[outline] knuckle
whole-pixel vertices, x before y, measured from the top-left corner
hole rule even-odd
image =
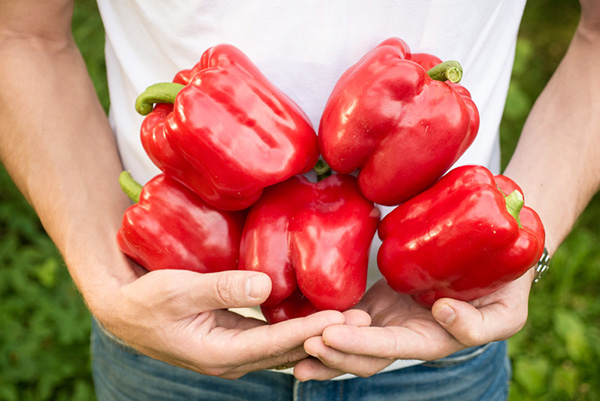
[[[238,379],[244,375],[244,373],[231,372],[231,373],[224,374],[218,377],[224,378],[222,379],[234,380]]]
[[[230,274],[220,274],[217,279],[215,291],[215,297],[217,302],[224,305],[232,305],[235,298],[233,294],[234,285],[234,281]]]
[[[354,374],[357,376],[363,378],[367,378],[373,376],[373,375],[378,372],[366,371],[358,371]]]
[[[297,351],[293,351],[285,355],[284,360],[285,360],[284,364],[289,367],[291,367],[295,365],[299,362],[307,357],[305,353],[303,351],[299,350]]]
[[[203,369],[201,373],[208,376],[223,377],[227,375],[228,371],[228,370],[222,367],[210,366],[212,367],[207,367]]]
[[[215,366],[211,366],[209,367],[205,367],[200,373],[208,376],[212,376],[221,378],[225,379],[234,380],[242,377],[245,373],[239,371],[239,369],[235,367]]]
[[[471,327],[466,330],[461,337],[460,342],[469,347],[477,346],[482,344],[480,331],[476,329]]]
[[[307,357],[307,354],[301,349],[290,349],[290,347],[279,344],[273,344],[267,349],[263,350],[259,353],[256,353],[256,350],[250,350],[253,344],[249,344],[247,353],[252,352],[257,360],[264,360],[271,359],[276,360],[275,364],[278,366],[284,366],[292,365]]]

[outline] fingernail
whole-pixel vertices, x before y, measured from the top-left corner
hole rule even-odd
[[[305,352],[310,356],[317,358],[319,357],[319,354],[313,351],[309,351],[305,349]]]
[[[249,277],[246,282],[246,293],[249,297],[257,299],[261,298],[265,282],[264,278],[262,276],[257,274]]]
[[[452,323],[453,323],[456,317],[456,313],[454,309],[447,304],[445,304],[439,308],[435,311],[434,316],[437,320],[444,323],[448,325]]]

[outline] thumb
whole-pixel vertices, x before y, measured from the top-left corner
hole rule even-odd
[[[440,299],[432,306],[432,314],[439,324],[443,327],[457,340],[461,343],[467,346],[475,346],[484,344],[493,341],[503,340],[518,331],[515,323],[518,319],[511,315],[502,304],[492,304],[479,308],[477,308],[467,302],[463,302],[450,299]]]
[[[206,310],[250,307],[259,305],[264,302],[271,292],[272,284],[268,275],[259,272],[241,271],[222,271],[224,272],[202,274],[198,278],[192,285],[191,291],[194,304],[199,307]]]

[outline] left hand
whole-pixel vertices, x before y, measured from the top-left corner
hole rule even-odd
[[[528,311],[528,300],[533,274],[531,270],[526,274],[493,293],[473,301],[465,302],[447,298],[439,299],[430,310],[417,304],[410,296],[396,293],[382,279],[370,289],[356,308],[369,314],[372,320],[371,326],[349,325],[336,325],[326,328],[322,335],[308,339],[304,345],[306,352],[313,357],[299,362],[294,369],[294,376],[300,380],[329,380],[345,373],[368,377],[380,371],[398,359],[436,360],[466,348],[506,339],[517,333],[525,324]],[[353,310],[355,316],[360,312]]]

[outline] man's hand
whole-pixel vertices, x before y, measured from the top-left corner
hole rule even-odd
[[[307,340],[304,346],[307,353],[314,357],[300,362],[295,366],[294,375],[300,380],[328,380],[347,372],[362,377],[368,377],[380,371],[398,359],[436,360],[466,348],[509,338],[522,328],[527,318],[528,297],[532,279],[531,271],[519,279],[491,294],[471,302],[464,302],[446,298],[438,300],[430,310],[422,307],[406,295],[396,293],[382,280],[375,284],[367,293],[357,308],[363,310],[371,316],[373,324],[369,327],[348,325],[338,325],[326,328],[322,335]]]
[[[344,323],[344,317],[340,312],[329,311],[272,325],[228,311],[226,308],[256,306],[265,300],[270,293],[271,285],[270,279],[262,273],[234,271],[205,274],[179,270],[163,270],[148,273],[121,288],[102,314],[100,321],[115,335],[144,354],[171,364],[205,374],[234,379],[252,371],[281,366],[290,366],[308,356],[301,345],[309,338],[320,335],[326,326]]]

